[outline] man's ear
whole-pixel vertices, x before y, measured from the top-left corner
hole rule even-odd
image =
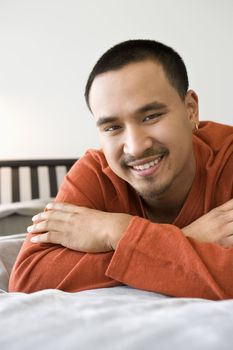
[[[192,126],[192,128],[194,131],[198,128],[199,120],[199,110],[198,97],[194,90],[188,90],[188,91],[185,97],[185,104],[187,112],[187,116]]]

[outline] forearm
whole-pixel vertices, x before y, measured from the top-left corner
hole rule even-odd
[[[154,224],[147,220],[133,216],[127,229],[118,243],[115,252],[91,254],[84,253],[65,248],[59,245],[31,244],[28,237],[18,257],[11,276],[9,291],[32,292],[43,289],[54,288],[72,292],[88,289],[115,286],[123,283],[140,289],[163,293],[174,296],[193,297],[212,299],[224,299],[233,297],[233,274],[232,270],[233,260],[233,248],[224,248],[216,244],[199,243],[191,239],[185,237],[180,229],[172,225]]]
[[[106,272],[106,275],[122,283],[137,288],[166,294],[179,297],[194,297],[210,299],[224,299],[233,297],[233,248],[225,248],[213,243],[200,243],[184,236],[180,229],[172,225],[155,224],[141,218],[134,217],[124,235],[120,241],[113,256]]]
[[[188,238],[183,231],[174,225],[156,224],[144,219],[126,214],[107,213],[90,209],[64,204],[59,204],[57,209],[51,213],[51,221],[45,221],[45,231],[47,231],[49,222],[54,224],[55,234],[58,240],[49,240],[54,245],[31,243],[28,238],[21,251],[14,267],[10,282],[10,291],[33,291],[48,288],[57,288],[68,291],[76,291],[93,288],[113,286],[121,283],[130,285],[137,288],[159,292],[175,296],[198,297],[212,299],[223,299],[233,297],[233,284],[232,272],[233,258],[233,247],[225,248],[215,243],[200,243],[195,239],[196,231],[204,240],[209,241],[209,236],[219,237],[219,217],[215,225],[212,217],[216,219],[215,211],[222,213],[221,207],[205,215],[192,224],[192,236]],[[106,235],[101,234],[102,227],[106,231],[113,231],[111,247],[117,251],[103,253],[106,248]],[[223,208],[233,204],[230,200]],[[228,231],[222,230],[224,235],[228,235]],[[86,251],[96,252],[88,255]],[[211,234],[209,229],[212,222]],[[207,226],[209,231],[204,232]],[[66,238],[63,242],[62,237]]]
[[[94,254],[87,254],[65,248],[59,245],[37,244],[32,244],[29,240],[31,235],[28,235],[23,247],[20,252],[10,277],[9,292],[24,292],[29,293],[44,289],[59,289],[68,292],[74,292],[89,289],[115,286],[122,283],[115,281],[111,278],[106,276],[105,273],[111,259],[113,252]]]

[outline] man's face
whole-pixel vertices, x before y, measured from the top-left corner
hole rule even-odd
[[[192,90],[187,93],[185,101],[182,101],[178,93],[170,84],[163,70],[162,66],[151,60],[129,64],[118,70],[106,72],[95,78],[90,91],[90,105],[98,127],[101,146],[110,167],[118,176],[126,181],[146,200],[152,200],[168,194],[172,195],[175,191],[179,191],[186,181],[190,181],[190,176],[195,165],[192,149],[192,131],[198,116],[197,96]]]

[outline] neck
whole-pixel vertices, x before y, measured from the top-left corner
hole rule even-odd
[[[179,205],[176,203],[175,207],[171,205],[170,207],[167,206],[162,204],[160,205],[152,204],[154,205],[148,205],[148,203],[144,203],[144,209],[146,213],[146,215],[152,222],[161,223],[172,223],[178,215],[181,209],[182,209],[183,203]]]

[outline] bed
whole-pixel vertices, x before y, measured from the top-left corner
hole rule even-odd
[[[194,298],[175,298],[155,293],[137,290],[128,286],[123,286],[91,290],[75,293],[68,293],[57,290],[45,290],[30,294],[18,293],[8,293],[8,283],[11,270],[17,255],[26,235],[25,228],[32,215],[42,209],[46,203],[54,197],[61,181],[67,170],[71,167],[75,160],[10,161],[0,162],[0,266],[0,349],[4,350],[71,349],[143,349],[150,349],[155,348],[161,350],[182,349],[233,349],[233,300],[213,301]]]

